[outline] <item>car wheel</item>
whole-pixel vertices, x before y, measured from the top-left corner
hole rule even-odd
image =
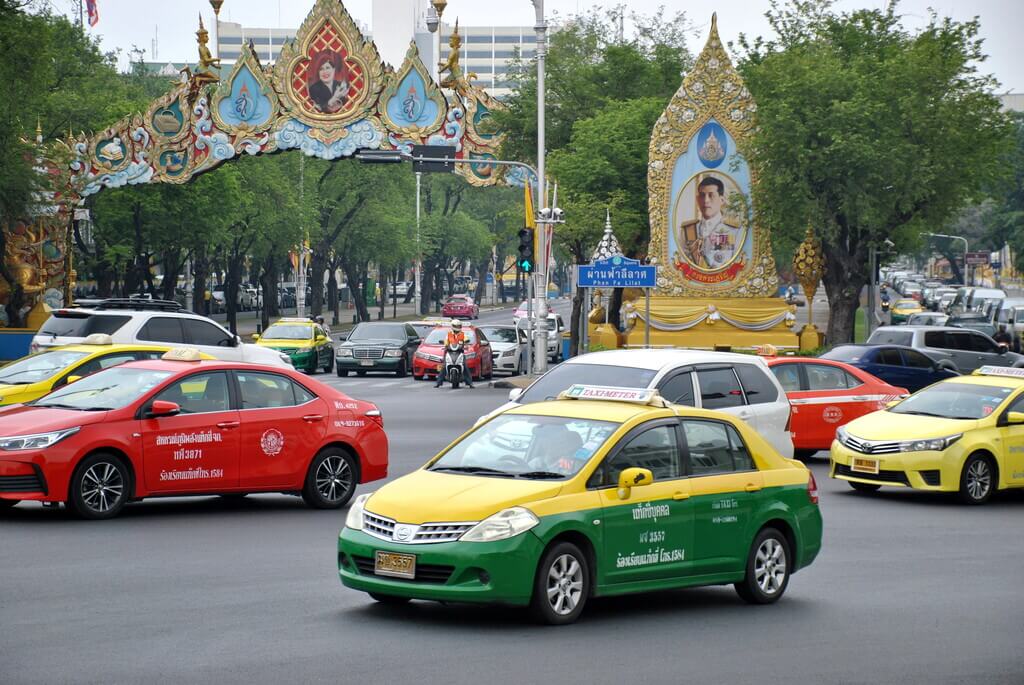
[[[329,359],[324,369],[325,373],[329,374],[333,371],[334,367],[334,358],[332,354]]]
[[[306,370],[307,373],[311,375],[315,375],[319,370],[317,362],[318,362],[316,356],[313,356],[308,368]]]
[[[100,453],[86,458],[80,463],[71,479],[68,506],[80,517],[95,520],[112,518],[119,513],[127,501],[129,495],[130,483],[128,470],[120,460],[110,454]]]
[[[752,544],[746,567],[746,575],[743,581],[734,585],[737,592],[744,601],[753,604],[770,604],[781,598],[787,587],[790,574],[790,549],[785,537],[779,530],[769,527],[760,531]]]
[[[370,592],[369,596],[376,601],[382,604],[389,605],[402,605],[408,603],[411,598],[385,594]]]
[[[977,454],[973,454],[967,459],[964,465],[960,481],[959,498],[966,504],[983,504],[989,501],[994,494],[998,484],[997,472],[994,464],[988,456]]]
[[[857,492],[866,493],[872,493],[878,491],[882,485],[877,484],[852,481],[847,481],[848,485]]]
[[[401,378],[406,377],[408,373],[407,364],[406,360],[403,357],[396,372],[396,377]]]
[[[582,612],[590,592],[591,577],[588,563],[585,555],[577,546],[569,542],[561,542],[551,547],[543,556],[536,573],[530,608],[536,618],[545,623],[553,625],[564,625],[576,621]]]
[[[346,377],[349,375],[349,371],[338,368],[336,372],[338,377]]]
[[[0,510],[12,508],[18,504],[21,500],[7,499],[0,499]]]
[[[414,374],[413,375],[413,379],[416,381],[422,381],[426,379],[426,375],[424,374],[418,376]]]
[[[328,447],[316,455],[310,464],[302,493],[303,500],[310,506],[319,509],[335,509],[344,506],[354,494],[358,478],[356,462],[350,453],[338,447]]]

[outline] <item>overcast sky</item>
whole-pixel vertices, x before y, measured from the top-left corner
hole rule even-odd
[[[154,34],[159,33],[158,60],[163,61],[196,60],[195,31],[200,11],[209,25],[213,16],[208,0],[176,0],[170,3],[151,0],[97,0],[101,22],[90,32],[101,37],[104,49],[119,49],[126,55],[134,45],[144,49],[148,61]],[[926,24],[929,8],[959,21],[979,15],[985,50],[989,56],[982,69],[995,75],[1001,83],[1000,92],[1024,92],[1024,54],[1020,44],[1024,37],[1024,0],[903,0],[899,6],[905,25],[912,29]],[[750,35],[769,35],[770,29],[763,15],[769,4],[768,0],[717,0],[700,5],[682,0],[628,0],[630,10],[651,14],[662,4],[670,11],[685,10],[696,29],[689,46],[696,53],[702,47],[712,11],[718,11],[720,37],[727,42],[735,39],[740,32]],[[297,28],[313,5],[313,0],[226,0],[221,11],[222,18],[252,27]],[[449,0],[444,19],[471,25],[532,25],[534,16],[532,4],[527,0]],[[564,16],[598,5],[613,6],[618,2],[589,2],[585,0],[546,0],[548,15],[556,12]],[[348,0],[345,5],[357,20],[370,25],[372,0]],[[886,2],[878,0],[839,0],[838,6],[845,10],[863,7],[884,7]],[[54,0],[55,6],[77,16],[78,0]]]

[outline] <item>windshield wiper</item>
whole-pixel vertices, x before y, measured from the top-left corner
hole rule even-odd
[[[561,479],[567,476],[566,474],[548,471],[530,471],[532,472],[527,472],[516,474],[517,478],[532,479]]]
[[[56,408],[76,410],[80,411],[84,409],[77,406],[65,404],[55,403],[50,403],[44,404],[36,403],[30,406],[42,407],[47,408]]]
[[[952,418],[937,414],[920,411],[902,411],[898,412],[893,412],[895,413],[902,414],[917,415],[933,417],[942,418]]]
[[[110,411],[114,409],[114,407],[99,406],[97,407],[84,407],[79,409],[85,411]]]
[[[475,474],[492,475],[508,477],[514,477],[516,474],[510,472],[478,466],[441,466],[431,468],[432,471],[450,471]]]

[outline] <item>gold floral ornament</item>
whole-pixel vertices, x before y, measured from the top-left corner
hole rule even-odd
[[[807,297],[808,313],[808,321],[813,327],[812,308],[813,299],[824,272],[824,260],[820,241],[814,236],[812,228],[809,224],[804,240],[799,246],[793,261],[794,271]]]

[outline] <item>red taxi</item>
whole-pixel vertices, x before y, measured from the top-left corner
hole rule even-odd
[[[783,357],[765,359],[786,392],[791,405],[791,431],[795,454],[799,458],[808,457],[818,451],[830,449],[837,428],[859,417],[886,407],[887,403],[907,396],[909,392],[905,389],[891,385],[862,370],[845,363],[816,358]]]
[[[439,368],[443,363],[444,348],[447,335],[451,330],[451,326],[437,326],[423,340],[416,352],[413,361],[413,379],[436,378]],[[490,344],[485,335],[475,327],[466,325],[461,328],[466,335],[467,341],[465,349],[467,365],[474,380],[493,377],[493,364]]]
[[[455,295],[447,299],[442,308],[442,316],[452,318],[460,318],[475,319],[479,317],[479,306],[467,295]]]
[[[199,361],[195,350],[173,350],[159,360],[130,362],[92,374],[30,403],[0,407],[0,509],[25,500],[64,504],[84,518],[103,519],[117,515],[126,503],[147,497],[276,492],[300,495],[313,508],[340,508],[349,501],[357,484],[387,477],[388,445],[380,412],[374,404],[360,401],[291,369],[218,361]]]

